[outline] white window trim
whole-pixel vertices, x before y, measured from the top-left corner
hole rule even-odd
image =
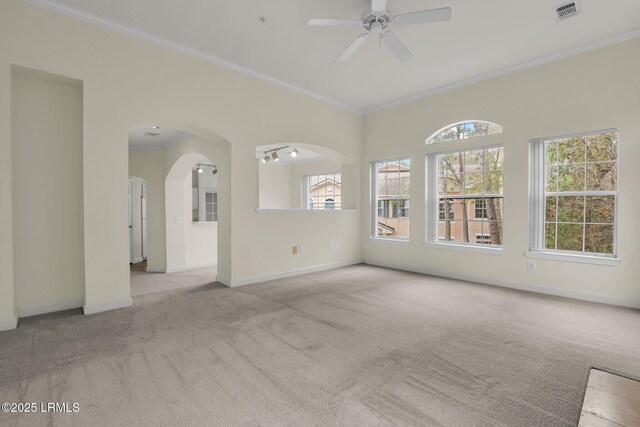
[[[378,216],[377,195],[377,171],[376,164],[384,162],[390,162],[407,159],[412,163],[411,156],[407,155],[392,158],[370,161],[370,237],[371,240],[377,240],[391,242],[411,242],[411,235],[408,237],[377,237],[377,220]],[[411,200],[411,185],[410,183],[409,197],[405,200]],[[411,172],[409,176],[411,180]],[[411,221],[410,217],[407,218]]]
[[[198,187],[198,221],[192,221],[192,223],[201,223],[208,224],[215,223],[218,221],[206,221],[206,193],[218,193],[218,189],[211,187]],[[216,207],[217,209],[217,202]]]
[[[200,219],[199,223],[217,223],[218,209],[218,203],[217,198],[218,190],[210,187],[206,187],[201,190],[200,202],[201,202],[200,206],[201,208],[199,211]],[[214,212],[212,212],[214,218],[216,218],[215,220],[207,221],[206,216],[207,212],[206,211],[206,193],[211,193],[216,195],[216,202],[211,204],[216,207],[215,208]]]
[[[425,141],[426,145],[450,143],[472,139],[479,137],[487,136],[496,135],[502,134],[504,130],[503,126],[501,126],[495,123],[483,120],[464,120],[454,123],[450,124],[438,130],[428,137]],[[446,141],[432,141],[438,135],[449,129],[462,124],[466,124],[467,123],[481,123],[496,126],[500,131],[488,134],[478,135],[472,137],[462,138]]]
[[[530,231],[529,242],[529,249],[525,253],[526,257],[552,260],[603,265],[618,265],[620,261],[617,255],[618,225],[618,213],[619,191],[611,191],[595,192],[594,195],[600,195],[604,194],[615,195],[613,255],[583,253],[545,248],[545,174],[546,168],[545,141],[555,140],[609,133],[617,133],[619,138],[619,129],[614,128],[603,130],[583,132],[533,139],[529,141],[529,227]],[[619,181],[619,147],[620,141],[618,140],[616,159],[617,178]],[[590,195],[590,191],[574,192],[579,196]],[[563,192],[562,195],[572,195],[572,192]]]
[[[425,247],[435,249],[442,249],[451,250],[472,252],[489,254],[498,255],[502,255],[504,251],[503,247],[499,246],[490,245],[484,244],[467,244],[452,242],[446,242],[443,241],[439,242],[424,242]]]
[[[500,246],[474,243],[446,242],[438,239],[438,224],[446,221],[439,221],[438,182],[438,168],[437,157],[442,154],[446,154],[495,148],[504,148],[504,144],[492,144],[469,148],[449,149],[440,151],[430,152],[426,155],[426,202],[425,211],[427,215],[426,227],[425,246],[431,248],[440,248],[497,254],[502,254],[504,244]],[[474,199],[491,197],[491,195],[468,195],[458,196],[467,199]],[[504,217],[502,221],[504,225]],[[504,198],[504,195],[499,196]]]
[[[342,174],[341,170],[336,172],[332,172],[318,173],[305,175],[301,177],[301,205],[302,209],[309,210],[328,210],[326,209],[321,209],[311,208],[310,182],[310,176],[331,175],[340,175],[340,186],[342,186]],[[328,209],[331,210],[342,210],[343,202],[342,195],[342,191],[341,189],[340,200],[340,208]],[[334,198],[334,204],[335,202],[335,195],[331,198]]]
[[[599,265],[616,266],[622,261],[618,258],[604,256],[586,255],[567,252],[567,253],[552,251],[534,251],[530,250],[525,252],[526,257],[531,258],[551,260],[568,262],[592,264]]]

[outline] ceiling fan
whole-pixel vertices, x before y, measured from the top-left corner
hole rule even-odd
[[[372,33],[379,35],[381,45],[385,43],[401,62],[408,62],[413,56],[409,49],[387,28],[391,26],[400,26],[447,21],[451,20],[451,9],[447,7],[402,14],[390,17],[387,10],[388,0],[371,0],[371,7],[363,11],[361,20],[329,19],[309,19],[308,26],[362,26],[368,31],[357,37],[342,53],[336,60],[337,63],[344,63],[369,39]]]

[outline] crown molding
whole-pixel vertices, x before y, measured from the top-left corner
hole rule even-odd
[[[215,55],[209,54],[179,43],[142,31],[127,26],[69,6],[54,0],[23,0],[33,5],[96,25],[148,42],[186,54],[260,80],[270,83],[323,102],[355,113],[362,114],[362,109],[344,103],[299,87],[254,70],[224,59]]]
[[[61,3],[55,0],[23,0],[28,3],[51,11],[56,12],[145,41],[189,55],[243,74],[264,81],[343,109],[364,115],[388,109],[494,78],[507,75],[597,49],[640,37],[640,29],[635,30],[615,36],[533,60],[489,72],[413,95],[400,98],[371,107],[362,109],[310,91],[224,59],[215,55],[209,54],[176,42],[138,30],[80,10]]]
[[[573,56],[640,37],[640,29],[632,31],[574,48],[512,66],[506,67],[453,83],[406,97],[400,98],[395,100],[362,110],[363,114],[373,113],[443,93],[494,78],[507,75]]]

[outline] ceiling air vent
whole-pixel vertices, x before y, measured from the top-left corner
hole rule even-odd
[[[580,8],[578,0],[563,4],[555,8],[554,9],[556,15],[556,19],[559,21],[568,19],[577,15],[580,14]]]
[[[146,132],[145,135],[146,136],[155,137],[159,135],[159,133],[150,132]]]

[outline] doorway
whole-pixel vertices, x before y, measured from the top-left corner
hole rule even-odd
[[[129,261],[131,271],[146,271],[147,249],[147,182],[142,178],[133,176],[128,179],[129,233]]]

